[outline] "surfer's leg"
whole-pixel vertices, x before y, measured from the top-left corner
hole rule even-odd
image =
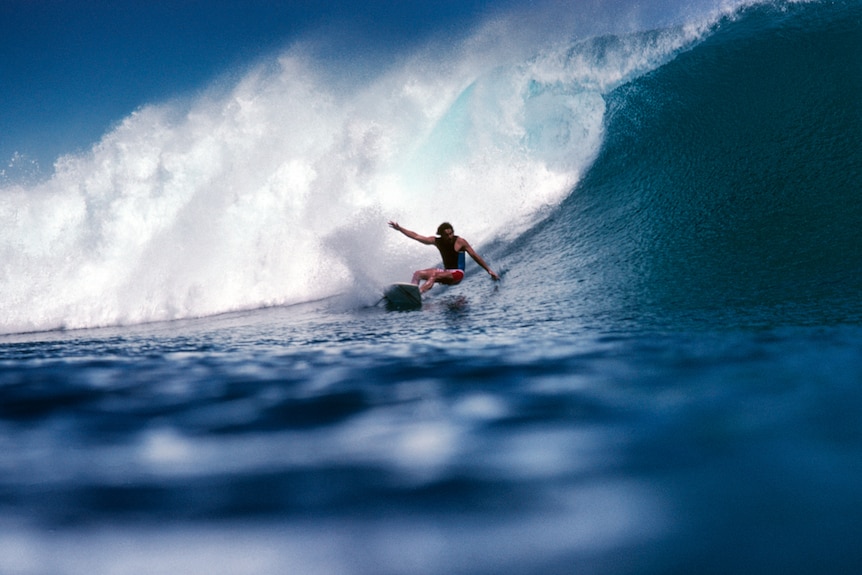
[[[439,270],[431,268],[432,269],[418,270],[413,274],[411,283],[415,285],[419,285],[420,281],[424,280],[426,282],[420,288],[420,292],[423,293],[430,289],[434,285],[436,275]]]
[[[420,288],[420,292],[424,293],[431,289],[436,282],[450,285],[459,282],[460,278],[456,281],[451,270],[447,270],[432,268],[414,272],[411,283],[418,285],[423,279],[425,282]],[[463,273],[458,270],[462,278]]]
[[[453,285],[459,283],[461,278],[463,277],[463,272],[456,270],[460,275],[458,278],[454,277],[453,270],[432,269],[423,271],[432,272],[428,274],[425,284],[420,287],[420,292],[424,293],[431,289],[436,282],[437,282],[447,285]]]
[[[426,280],[433,275],[436,270],[432,269],[427,269],[423,270],[419,270],[415,271],[412,277],[411,283],[418,286],[421,280]]]

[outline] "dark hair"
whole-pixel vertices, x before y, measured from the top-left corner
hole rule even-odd
[[[447,222],[443,222],[438,226],[437,231],[437,235],[442,235],[444,230],[449,229],[453,229],[453,226],[449,223]]]

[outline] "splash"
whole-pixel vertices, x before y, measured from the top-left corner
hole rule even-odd
[[[356,289],[357,283],[373,291],[386,282],[404,279],[415,266],[428,265],[429,253],[388,233],[385,223],[389,217],[429,234],[441,220],[451,221],[475,245],[524,232],[543,209],[561,202],[594,159],[603,140],[604,93],[656,66],[693,41],[701,32],[682,27],[662,32],[577,42],[564,38],[533,47],[532,54],[513,49],[498,21],[445,53],[422,50],[348,89],[298,46],[254,68],[230,87],[215,86],[191,101],[145,106],[126,118],[85,154],[59,158],[50,179],[34,185],[6,185],[1,192],[0,332],[77,328],[175,319],[312,300]]]

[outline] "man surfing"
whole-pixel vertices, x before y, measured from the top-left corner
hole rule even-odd
[[[420,288],[421,293],[427,292],[436,283],[447,285],[455,285],[461,282],[464,276],[464,270],[459,268],[459,252],[466,252],[483,268],[488,272],[495,281],[500,278],[473,249],[465,239],[455,235],[452,225],[447,222],[441,223],[437,230],[437,236],[423,236],[400,226],[397,222],[390,221],[388,226],[410,238],[427,245],[434,245],[439,251],[443,261],[443,269],[431,268],[414,272],[411,283],[418,286],[421,280],[426,281]]]

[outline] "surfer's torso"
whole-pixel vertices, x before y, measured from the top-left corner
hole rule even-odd
[[[448,241],[442,237],[435,238],[434,243],[441,255],[443,262],[444,269],[459,269],[459,259],[458,254],[459,240],[459,236],[453,236],[452,241]]]

